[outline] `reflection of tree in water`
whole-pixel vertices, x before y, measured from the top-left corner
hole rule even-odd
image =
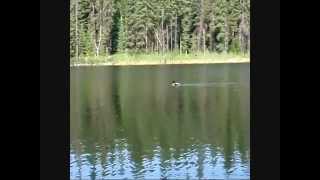
[[[232,171],[231,169],[233,165],[234,160],[233,157],[233,142],[234,144],[232,137],[232,129],[231,125],[232,121],[231,116],[232,97],[230,97],[230,89],[226,89],[226,101],[225,99],[226,105],[226,115],[225,119],[226,123],[225,130],[226,128],[226,133],[224,137],[227,140],[224,140],[225,145],[224,146],[224,160],[225,158],[224,164],[226,172],[228,175],[232,173]]]
[[[197,152],[198,154],[197,165],[198,163],[197,175],[198,173],[197,177],[202,178],[203,176],[203,169],[205,157],[205,151],[203,150],[206,150],[202,147],[199,147]]]
[[[232,173],[231,169],[232,169],[234,161],[233,153],[234,147],[234,143],[232,137],[232,132],[231,128],[230,119],[231,118],[227,117],[226,130],[226,134],[225,139],[226,137],[224,148],[223,147],[224,153],[224,159],[225,159],[224,163],[225,169],[227,173],[228,174]]]
[[[102,79],[92,78],[90,83],[86,82],[87,89],[86,94],[78,97],[86,111],[81,110],[81,119],[75,119],[71,121],[78,121],[80,130],[73,130],[73,137],[79,137],[83,145],[79,148],[74,148],[75,152],[81,154],[92,154],[86,158],[93,168],[100,162],[102,169],[102,176],[108,176],[108,166],[115,170],[117,168],[111,166],[120,163],[120,167],[115,174],[122,174],[125,169],[123,162],[125,158],[124,151],[129,152],[134,174],[138,177],[144,168],[143,157],[150,161],[159,155],[161,173],[164,177],[175,165],[170,165],[170,159],[186,159],[185,166],[189,165],[187,154],[192,150],[196,151],[197,159],[197,169],[198,177],[203,177],[205,160],[206,156],[212,156],[210,163],[215,166],[217,162],[217,147],[223,150],[225,170],[230,173],[235,164],[234,151],[238,150],[243,163],[248,162],[248,138],[246,134],[249,130],[247,113],[242,113],[250,107],[242,107],[248,100],[248,93],[243,97],[244,90],[235,91],[227,87],[206,89],[196,88],[174,89],[160,84],[165,84],[170,81],[161,77],[161,73],[138,74],[145,76],[143,81],[137,81],[134,73],[130,70],[113,69],[110,74],[104,75]],[[114,139],[125,139],[127,146],[123,145]],[[205,144],[210,145],[209,152],[205,156]],[[107,154],[113,154],[120,153],[119,160]],[[91,176],[97,176],[96,169],[92,168]],[[159,154],[154,152],[156,146],[160,147]],[[145,86],[150,83],[158,88]],[[165,74],[169,77],[174,77],[174,74]]]
[[[138,175],[141,170],[143,167],[142,163],[143,147],[143,143],[140,138],[138,134],[131,130],[129,133],[131,138],[128,138],[128,143],[131,145],[128,147],[128,151],[130,151],[132,155],[132,158],[131,156],[134,165],[134,169],[133,170],[134,174]],[[132,124],[132,126],[131,127],[136,130],[138,129],[136,124]],[[134,121],[134,119],[130,119],[133,121]],[[139,178],[138,176],[134,178]]]
[[[112,90],[112,96],[111,94],[113,108],[114,108],[116,122],[119,123],[116,125],[122,126],[121,118],[121,108],[120,101],[119,84],[119,79],[118,72],[119,72],[118,68],[112,68],[112,73],[111,78],[112,84],[111,82]]]

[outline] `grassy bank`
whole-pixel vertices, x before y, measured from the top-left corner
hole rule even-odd
[[[170,64],[194,64],[215,63],[236,63],[251,62],[248,54],[223,53],[196,53],[188,54],[170,53],[160,54],[156,53],[152,54],[140,54],[136,53],[134,54],[116,54],[108,56],[88,57],[79,57],[78,61],[74,58],[71,58],[71,66],[104,65],[147,65]]]

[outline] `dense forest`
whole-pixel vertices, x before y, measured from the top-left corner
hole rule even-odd
[[[181,53],[204,52],[248,52],[250,47],[250,0],[71,0],[70,9],[70,57],[93,56],[102,56],[117,53],[161,53],[174,52]]]

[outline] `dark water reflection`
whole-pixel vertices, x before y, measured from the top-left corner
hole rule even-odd
[[[87,67],[71,69],[70,91],[70,121],[71,125],[70,174],[70,179],[157,179],[161,178],[174,179],[210,179],[214,178],[219,179],[248,179],[250,175],[250,156],[249,131],[250,113],[249,68],[248,64],[223,64],[219,65],[194,65],[160,66],[110,67]],[[168,85],[173,79],[190,85],[175,88]],[[202,84],[215,83],[207,86],[203,85],[191,86],[198,83]]]

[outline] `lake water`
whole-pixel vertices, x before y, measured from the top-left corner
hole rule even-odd
[[[174,65],[152,66],[106,67],[75,67],[70,69],[70,179],[76,179],[231,179],[250,179],[250,71],[249,64],[213,64],[211,65]],[[178,87],[173,87],[169,84],[174,80],[182,84]]]

